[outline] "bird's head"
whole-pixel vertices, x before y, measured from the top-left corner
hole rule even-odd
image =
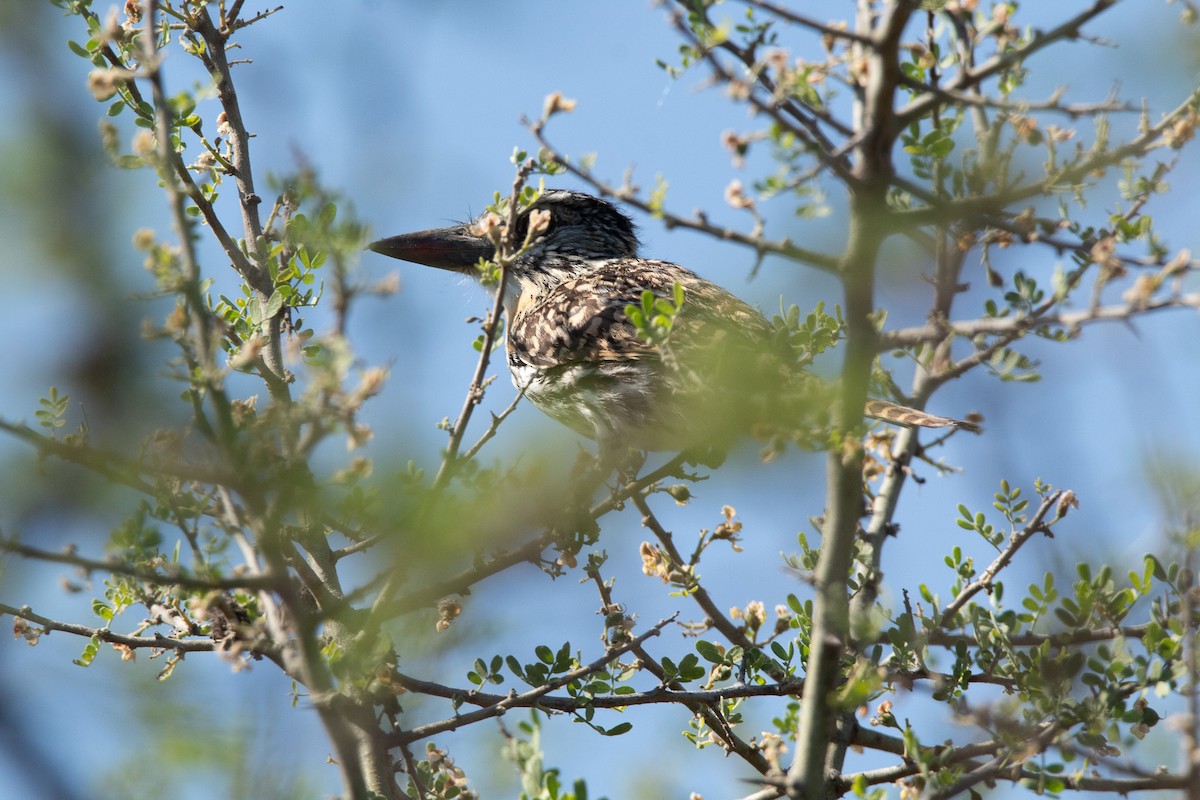
[[[586,271],[589,263],[618,258],[636,257],[638,242],[632,221],[609,202],[586,194],[563,190],[546,190],[533,205],[521,211],[516,222],[517,242],[524,241],[531,222],[544,212],[549,215],[540,234],[536,235],[530,245],[511,265],[510,273],[518,282],[545,286],[559,283]],[[368,249],[397,259],[476,276],[475,266],[480,259],[492,259],[495,251],[493,243],[483,230],[484,216],[467,223],[386,238],[368,244]]]

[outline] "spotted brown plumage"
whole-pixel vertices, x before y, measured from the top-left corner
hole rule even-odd
[[[624,258],[592,263],[586,273],[539,293],[524,293],[511,322],[507,345],[508,362],[514,381],[540,409],[579,432],[606,441],[619,441],[645,449],[671,449],[700,444],[709,420],[723,403],[715,396],[729,386],[729,364],[721,364],[721,350],[733,349],[749,360],[758,357],[772,337],[772,328],[760,314],[738,299],[682,267],[668,262]],[[639,306],[646,289],[658,297],[671,297],[677,283],[683,290],[683,303],[664,342],[652,343],[639,333],[626,314],[627,306]]]
[[[582,193],[548,190],[518,217],[517,234],[523,240],[535,213],[549,214],[545,229],[511,264],[508,271],[506,357],[513,381],[540,410],[607,447],[628,446],[657,451],[723,444],[761,424],[800,424],[800,405],[815,382],[794,365],[774,328],[760,313],[730,293],[676,263],[638,258],[638,243],[632,222],[609,202]],[[474,275],[477,261],[493,257],[493,245],[474,223],[387,238],[370,244],[369,249],[400,259]],[[640,305],[647,289],[657,298],[672,299],[677,284],[684,299],[665,336],[652,341],[629,320],[626,308]],[[871,400],[864,413],[900,425],[977,429],[974,424],[932,415],[883,401]]]

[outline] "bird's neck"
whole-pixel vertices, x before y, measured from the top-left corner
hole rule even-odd
[[[517,315],[539,302],[560,286],[594,269],[601,261],[557,257],[539,259],[535,268],[522,268],[522,264],[516,264],[509,274],[505,290],[505,309],[511,321]]]

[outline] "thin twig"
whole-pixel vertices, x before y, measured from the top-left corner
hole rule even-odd
[[[1135,137],[1116,147],[1095,147],[1071,163],[1049,173],[1042,179],[1019,186],[1011,186],[987,195],[960,197],[948,200],[936,196],[902,176],[891,176],[891,183],[924,202],[926,206],[893,211],[892,218],[896,230],[943,221],[977,220],[1019,203],[1038,197],[1056,194],[1085,182],[1091,176],[1119,164],[1129,158],[1141,157],[1156,149],[1166,147],[1165,135],[1178,124],[1191,116],[1200,102],[1200,90],[1196,90],[1153,125],[1149,125]]]
[[[979,592],[985,590],[991,592],[996,575],[1011,562],[1017,551],[1034,536],[1039,533],[1049,534],[1052,526],[1065,515],[1065,509],[1059,505],[1066,493],[1062,490],[1057,490],[1046,496],[1028,523],[1020,530],[1013,533],[1004,549],[980,575],[978,579],[973,581],[962,588],[958,594],[944,609],[935,627],[944,628],[954,617]],[[1046,523],[1047,515],[1058,506],[1055,517]]]
[[[496,261],[500,274],[492,305],[483,325],[483,338],[476,364],[461,411],[451,428],[449,441],[442,462],[434,479],[431,491],[436,493],[447,484],[457,466],[464,461],[457,456],[472,414],[482,399],[484,384],[499,328],[508,281],[509,268],[519,246],[516,240],[520,191],[537,163],[530,158],[518,170],[510,190],[507,225],[503,237],[497,244]]]
[[[474,458],[485,444],[494,437],[499,427],[515,410],[525,396],[528,387],[527,385],[520,388],[510,403],[498,414],[493,413],[489,427],[482,433],[477,441],[463,455],[460,461],[469,462]]]
[[[217,649],[218,643],[208,638],[181,639],[159,635],[149,636],[132,636],[120,634],[106,628],[97,628],[81,624],[61,622],[36,613],[28,606],[15,607],[0,602],[0,614],[4,614],[30,622],[51,631],[58,631],[132,648],[153,648],[183,652],[211,652]]]
[[[1065,726],[1058,724],[1045,725],[1037,734],[1028,737],[1017,745],[1018,752],[1013,752],[1014,748],[1010,746],[1002,750],[988,762],[975,768],[952,784],[929,794],[929,800],[948,800],[964,793],[976,785],[998,775],[1005,770],[1011,768],[1014,760],[1024,761],[1031,755],[1045,751],[1050,745],[1055,737],[1062,733]]]
[[[736,734],[721,707],[724,700],[734,695],[718,690],[718,696],[702,700],[698,698],[686,703],[692,713],[698,715],[720,741],[727,753],[735,753],[761,774],[767,774],[772,766],[758,749],[749,744]],[[673,694],[681,692],[694,695],[707,693],[686,692],[678,679],[668,680],[666,672],[655,658],[640,644],[633,650],[641,667],[652,674],[661,684],[659,691],[669,691]],[[609,586],[605,584],[598,570],[594,568],[587,570],[601,596],[602,608],[611,609],[615,606]],[[798,682],[793,691],[798,693],[801,687]],[[621,700],[631,695],[623,695],[613,699]],[[781,684],[775,684],[776,688],[782,689]],[[728,687],[734,689],[742,687]]]
[[[475,584],[516,564],[536,559],[560,538],[560,532],[552,527],[529,542],[511,550],[496,554],[451,577],[398,596],[380,608],[379,613],[390,618],[432,606],[440,599],[449,595],[465,593]],[[682,454],[673,458],[649,474],[626,483],[589,509],[587,519],[595,520],[616,509],[626,500],[665,478],[678,473],[687,458]]]
[[[1076,119],[1111,113],[1134,113],[1140,110],[1130,104],[1109,100],[1091,103],[1063,104],[1054,97],[1045,101],[1008,101],[973,92],[944,87],[937,87],[904,75],[901,82],[904,86],[915,90],[924,95],[931,95],[942,98],[945,105],[953,105],[1001,110],[1021,114],[1032,112],[1045,112],[1062,114]]]
[[[591,662],[554,678],[541,685],[521,694],[514,691],[501,701],[476,711],[439,722],[426,724],[410,730],[396,731],[385,738],[390,746],[397,746],[428,738],[436,734],[452,730],[486,719],[502,715],[511,707],[536,706],[536,701],[563,686],[591,675],[603,669],[615,659],[654,636],[658,636],[663,628],[675,620],[677,613],[661,620],[644,633],[620,645],[608,648],[604,654]]]
[[[160,586],[176,586],[189,589],[214,590],[246,589],[253,591],[273,588],[263,577],[250,575],[224,578],[207,578],[182,574],[165,574],[137,567],[114,557],[103,559],[90,559],[68,551],[52,552],[33,547],[12,539],[0,538],[0,551],[11,553],[39,561],[67,564],[88,572],[104,572],[122,575]]]
[[[1002,335],[1045,327],[1060,327],[1073,332],[1086,324],[1103,321],[1126,321],[1139,314],[1170,309],[1200,309],[1200,292],[1189,294],[1167,296],[1138,304],[1124,303],[1077,311],[1063,311],[1051,314],[1049,309],[1026,315],[999,317],[986,317],[973,320],[928,323],[922,326],[893,330],[880,334],[880,350],[916,345],[939,340],[948,334],[969,339],[979,335]]]
[[[662,220],[667,229],[678,227],[701,232],[718,239],[737,243],[751,248],[757,253],[777,254],[827,272],[837,270],[838,259],[827,254],[797,246],[788,239],[776,241],[768,240],[759,235],[750,235],[728,228],[716,226],[701,218],[686,218],[653,206],[625,190],[614,186],[598,178],[590,171],[570,162],[569,158],[556,149],[546,138],[540,122],[526,124],[528,128],[553,161],[561,165],[570,173],[587,183],[602,196],[615,199]]]
[[[705,588],[698,584],[688,585],[688,594],[704,612],[710,625],[721,633],[732,644],[742,648],[747,651],[758,648],[756,644],[745,635],[745,631],[722,612]],[[642,524],[652,532],[675,564],[682,566],[688,563],[674,544],[673,535],[661,525],[643,495],[635,494],[630,498],[642,516]],[[767,660],[764,668],[776,681],[785,682],[790,685],[800,683],[793,677],[773,667],[772,662]]]
[[[1034,54],[1060,40],[1078,38],[1080,29],[1085,24],[1117,4],[1118,0],[1096,0],[1088,8],[1049,31],[1037,34],[1026,44],[1006,50],[972,69],[965,69],[949,81],[943,88],[952,91],[966,90],[976,86],[994,75],[1010,67],[1025,61]],[[897,111],[897,123],[902,126],[928,115],[932,107],[945,101],[937,95],[932,94],[919,97]]]
[[[834,38],[871,46],[875,41],[870,37],[853,31],[824,24],[815,19],[766,0],[741,0],[746,4],[766,11],[773,15],[797,25]]]
[[[795,696],[799,690],[799,684],[737,684],[709,690],[690,690],[662,686],[646,691],[620,695],[602,695],[583,697],[552,695],[513,701],[510,695],[494,694],[440,684],[397,673],[395,678],[407,690],[415,693],[450,699],[460,699],[463,703],[485,708],[507,701],[509,707],[536,707],[561,712],[574,712],[588,707],[607,708],[656,704],[714,704],[726,699]]]

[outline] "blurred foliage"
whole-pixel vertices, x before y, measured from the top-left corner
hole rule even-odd
[[[130,3],[110,13],[82,0],[54,0],[80,27],[61,52],[76,64],[40,56],[46,83],[88,87],[104,113],[98,137],[50,101],[26,109],[20,135],[0,144],[0,194],[24,199],[0,225],[28,228],[33,262],[65,265],[63,287],[82,311],[71,320],[74,343],[45,395],[0,415],[0,429],[35,449],[40,470],[11,503],[27,515],[73,500],[107,541],[60,549],[4,529],[0,546],[14,557],[72,568],[83,609],[69,621],[5,596],[16,639],[35,646],[50,632],[77,637],[79,667],[146,654],[159,681],[190,681],[188,657],[271,670],[322,723],[347,797],[477,797],[445,742],[456,732],[520,709],[522,721],[495,734],[529,798],[585,800],[588,784],[544,763],[543,716],[560,715],[599,737],[630,737],[657,747],[640,707],[669,704],[689,745],[726,752],[772,796],[882,795],[892,782],[906,795],[976,795],[980,784],[1010,781],[1035,792],[1175,790],[1194,777],[1116,761],[1179,706],[1196,678],[1195,470],[1166,458],[1150,472],[1178,547],[1125,568],[1085,563],[1017,589],[1002,577],[1029,540],[1053,536],[1079,502],[1071,490],[1003,481],[986,511],[962,502],[942,515],[985,547],[948,543],[941,573],[903,577],[900,600],[880,599],[883,550],[898,532],[896,497],[921,468],[952,472],[912,430],[862,433],[858,421],[822,416],[799,435],[779,413],[754,429],[774,457],[790,442],[832,450],[830,473],[855,468],[846,538],[817,514],[782,566],[812,584],[830,562],[850,565],[825,585],[724,610],[709,592],[712,565],[734,563],[752,597],[762,565],[745,563],[739,515],[730,505],[697,533],[673,533],[652,506],[686,505],[725,454],[691,452],[656,462],[633,455],[617,469],[584,453],[570,470],[551,459],[484,450],[509,413],[472,417],[493,382],[492,358],[506,336],[498,301],[472,333],[477,366],[438,457],[391,447],[378,471],[362,410],[393,376],[359,357],[345,320],[361,300],[395,288],[365,281],[355,265],[368,236],[348,203],[305,164],[257,189],[248,134],[229,69],[240,32],[276,13],[227,3]],[[1085,34],[1086,10],[1049,33],[1015,23],[1020,4],[882,4],[915,20],[871,39],[761,2],[736,7],[694,0],[677,3],[678,54],[660,63],[672,78],[700,70],[754,113],[749,130],[721,137],[736,166],[766,147],[771,168],[725,189],[747,232],[671,213],[670,181],[660,174],[644,199],[633,184],[609,185],[545,141],[548,122],[576,106],[556,92],[530,128],[541,147],[513,152],[516,179],[471,226],[496,252],[477,266],[484,286],[503,287],[510,265],[550,230],[537,208],[544,178],[570,175],[661,220],[834,273],[846,285],[846,303],[784,308],[771,320],[773,339],[798,367],[854,349],[873,361],[804,397],[823,414],[858,383],[902,403],[924,403],[936,390],[974,369],[1006,382],[1042,378],[1026,337],[1067,344],[1089,323],[1197,304],[1183,289],[1198,267],[1187,252],[1173,252],[1149,212],[1198,122],[1196,93],[1120,142],[1106,120],[1126,110],[1116,99],[1086,106],[1022,96],[1035,51]],[[147,698],[131,711],[162,776],[133,756],[97,781],[104,797],[160,796],[161,782],[202,783],[208,770],[233,797],[314,797],[309,769],[264,758],[240,718]],[[848,186],[853,230],[906,238],[929,255],[929,323],[898,329],[853,284],[873,266],[766,237],[765,203],[804,219],[826,216],[833,183]],[[535,607],[521,625],[541,638],[532,648],[478,626],[464,610],[481,581],[531,563],[551,578],[571,577],[595,587],[601,610],[565,642],[542,637]],[[638,595],[617,584],[600,531],[631,505],[652,539],[639,545],[642,572],[673,604],[696,603],[701,621],[639,620]],[[123,198],[95,163],[102,152],[125,178],[162,186],[167,213],[134,211],[133,243],[155,288],[143,324],[126,307]],[[623,309],[625,322],[667,362],[690,299],[679,283]],[[708,386],[730,412],[703,429],[718,452],[761,386],[732,378]],[[838,729],[826,786],[799,787],[784,753],[804,741],[825,742]],[[945,742],[920,721],[895,716],[893,701],[916,687],[970,734]],[[18,52],[40,48],[47,4],[26,16],[0,3],[0,36]],[[850,104],[870,105],[871,68],[892,80],[878,128],[860,132],[841,118]],[[206,78],[188,90],[166,92],[167,52]],[[1096,214],[1084,203],[1090,189],[1115,175],[1120,201]],[[1028,269],[994,266],[991,254],[1012,247],[1042,248]],[[890,767],[856,773],[844,762],[849,747],[881,752]],[[829,713],[814,720],[795,698],[816,685]],[[419,677],[429,654],[451,655],[462,668]],[[1091,138],[1047,118],[1092,119]],[[833,652],[832,670],[813,675],[818,653]],[[1032,153],[1044,161],[1037,175],[1022,169]],[[907,390],[896,379],[901,367],[915,367]],[[746,720],[772,716],[766,732]]]

